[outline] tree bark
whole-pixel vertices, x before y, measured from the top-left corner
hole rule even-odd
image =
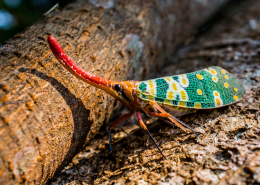
[[[1,85],[0,92],[0,164],[1,168],[0,175],[0,184],[11,184],[22,183],[43,184],[61,170],[68,161],[92,138],[97,134],[100,128],[110,117],[116,106],[115,100],[106,94],[88,85],[74,77],[60,65],[51,52],[47,43],[47,38],[50,34],[56,37],[70,57],[82,68],[100,76],[114,80],[124,80],[128,79],[139,80],[151,77],[167,63],[167,57],[174,52],[177,47],[221,4],[225,1],[214,0],[202,2],[178,1],[150,1],[128,0],[116,1],[110,0],[104,3],[92,0],[87,3],[81,0],[61,10],[57,10],[47,15],[45,19],[28,28],[25,32],[17,35],[12,39],[2,44],[0,48],[0,81]]]
[[[254,0],[248,5],[243,4],[239,7],[241,11],[229,17],[217,24],[213,25],[192,43],[189,47],[179,51],[177,57],[171,58],[172,64],[163,70],[165,75],[171,75],[173,70],[177,74],[198,70],[209,66],[218,65],[233,73],[245,86],[247,93],[242,101],[227,107],[215,109],[199,111],[195,114],[186,116],[180,119],[204,134],[196,137],[192,134],[185,134],[179,129],[169,127],[162,121],[146,119],[145,123],[151,123],[148,128],[168,160],[163,158],[147,135],[135,125],[126,125],[113,131],[115,161],[109,159],[109,148],[106,135],[101,131],[72,161],[58,177],[49,184],[54,185],[58,183],[67,184],[161,184],[227,184],[260,184],[260,97],[260,20],[260,1]]]

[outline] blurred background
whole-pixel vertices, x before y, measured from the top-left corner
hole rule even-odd
[[[0,43],[7,40],[11,38],[16,34],[22,31],[27,27],[31,26],[33,24],[38,20],[39,20],[43,18],[43,14],[45,13],[58,3],[59,3],[59,7],[62,7],[74,0],[0,0]]]
[[[75,0],[0,0],[0,44],[5,41],[11,38],[18,33],[23,31],[25,28],[30,26],[39,20],[44,18],[43,14],[47,12],[58,3],[59,6],[56,8],[61,8],[68,4],[69,2],[73,2]],[[198,33],[200,34],[204,32],[206,28],[208,29],[213,23],[225,18],[226,17],[235,13],[239,9],[245,5],[249,0],[227,0],[225,4],[211,17],[198,29]]]

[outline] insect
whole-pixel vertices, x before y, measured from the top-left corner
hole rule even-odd
[[[245,93],[245,90],[242,84],[233,76],[225,70],[219,67],[215,66],[194,72],[190,73],[173,76],[164,77],[145,81],[113,81],[102,78],[80,68],[66,54],[53,36],[48,36],[48,43],[53,53],[63,66],[75,76],[91,85],[101,89],[120,101],[129,111],[129,112],[118,119],[108,127],[110,152],[113,157],[111,137],[111,130],[120,123],[136,113],[138,119],[141,127],[145,130],[163,157],[166,158],[148,130],[141,117],[141,112],[151,116],[159,117],[171,125],[175,125],[182,129],[185,132],[197,134],[198,132],[180,120],[175,118],[195,112],[201,109],[209,109],[216,108],[232,104],[242,99]]]

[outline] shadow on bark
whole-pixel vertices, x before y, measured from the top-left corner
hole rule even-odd
[[[85,144],[83,141],[76,149],[74,145],[76,145],[76,140],[80,140],[84,141],[86,138],[90,130],[89,123],[90,122],[88,118],[89,118],[90,110],[86,109],[83,103],[80,98],[76,98],[74,94],[73,94],[64,86],[57,80],[54,78],[50,77],[43,73],[35,69],[21,68],[20,67],[19,72],[23,72],[30,73],[48,82],[58,91],[65,101],[66,103],[70,108],[73,117],[74,123],[74,129],[72,138],[70,146],[68,151],[63,161],[59,167],[55,172],[55,174],[58,174],[63,168],[66,163],[68,163],[71,158],[75,155],[83,148]],[[81,133],[80,135],[78,134]]]

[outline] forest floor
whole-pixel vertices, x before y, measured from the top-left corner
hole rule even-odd
[[[241,80],[245,87],[247,93],[242,101],[226,107],[204,111],[182,117],[182,120],[203,134],[196,137],[192,134],[183,133],[179,128],[172,128],[160,120],[153,118],[145,118],[145,123],[168,160],[163,158],[145,132],[139,127],[137,119],[133,117],[112,131],[113,137],[114,160],[110,156],[108,142],[108,135],[104,126],[99,133],[68,165],[50,184],[152,184],[260,184],[260,58],[260,1],[253,1],[250,6],[245,7],[238,12],[211,26],[191,43],[173,55],[164,71],[157,74],[174,75],[194,71],[216,65],[225,69]]]

